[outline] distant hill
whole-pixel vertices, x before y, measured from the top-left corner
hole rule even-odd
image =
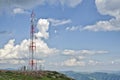
[[[117,73],[110,73],[98,72],[90,73],[76,72],[71,71],[67,71],[65,72],[61,72],[68,76],[74,78],[76,80],[120,80],[120,73],[116,72]]]
[[[18,71],[4,70],[0,70],[0,80],[73,80],[73,79],[68,77],[63,74],[59,73],[55,71],[27,71],[21,72],[23,71]]]

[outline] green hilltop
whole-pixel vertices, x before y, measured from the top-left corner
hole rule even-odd
[[[73,80],[73,79],[68,77],[65,75],[55,71],[23,71],[25,72],[21,71],[12,71],[4,70],[0,70],[0,80]]]

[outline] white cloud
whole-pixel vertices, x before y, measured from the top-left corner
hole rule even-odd
[[[77,54],[82,55],[89,55],[102,54],[108,53],[108,51],[102,50],[67,50],[67,49],[63,51],[62,54],[67,55],[75,55]]]
[[[57,26],[64,25],[72,22],[71,21],[70,19],[65,20],[61,20],[49,18],[48,20],[51,24],[51,26]]]
[[[102,62],[94,60],[89,60],[88,63],[88,65],[94,65],[92,66],[103,64]]]
[[[70,59],[69,59],[63,62],[62,65],[62,66],[66,66],[70,67],[75,66],[85,66],[86,65],[85,62],[81,61],[76,60],[78,59],[72,58]]]
[[[94,32],[99,31],[120,31],[120,22],[119,24],[120,20],[120,19],[112,19],[108,21],[100,21],[93,25],[89,25],[84,27],[83,30],[96,31]]]
[[[103,62],[96,60],[86,58],[83,56],[76,56],[78,57],[69,58],[61,62],[55,62],[57,63],[52,62],[54,63],[51,62],[49,65],[55,66],[58,67],[81,67],[94,66],[99,66],[108,64],[110,63],[108,62]],[[112,62],[110,64],[112,64],[113,60]]]
[[[92,56],[93,55],[105,54],[109,52],[108,51],[102,50],[67,50],[67,49],[62,52],[61,53],[67,56],[73,57],[60,63],[56,63],[53,65],[57,66],[61,66],[59,65],[64,66],[70,67],[77,66],[78,67],[79,66],[83,66],[92,65],[103,64],[103,63],[98,61],[92,60],[87,61],[88,58],[86,57],[90,55]]]
[[[74,55],[75,53],[75,51],[73,50],[67,50],[67,49],[63,51],[63,54],[66,55]]]
[[[103,14],[107,15],[105,14],[113,16],[117,18],[119,18],[120,16],[120,4],[119,6],[120,0],[95,0],[96,5],[98,10],[101,14]]]
[[[10,57],[14,58],[18,58],[17,54],[15,53],[13,53],[13,52],[16,47],[16,45],[14,49],[14,41],[16,40],[12,39],[14,40],[10,40],[4,47],[4,49],[0,49],[0,56],[1,60],[3,58],[7,59],[5,58],[12,58]]]
[[[81,28],[80,26],[73,26],[71,27],[66,27],[66,30],[69,31],[74,31],[79,30],[80,32]]]
[[[119,6],[120,0],[95,0],[96,5],[99,12],[104,15],[109,15],[115,17],[113,18],[108,21],[100,21],[93,25],[89,25],[84,27],[83,30],[96,31],[120,31],[120,22],[119,24],[120,20],[120,4]]]
[[[37,49],[36,47],[36,54],[37,52],[36,57],[40,58],[38,57],[45,57],[49,55],[49,56],[55,53],[59,52],[60,51],[54,48],[49,48],[47,44],[47,42],[46,44],[43,40],[39,39],[37,40],[36,41],[37,44],[36,45]]]
[[[13,11],[14,14],[23,14],[28,13],[28,12],[21,8],[14,8]]]
[[[15,64],[19,62],[20,58],[27,58],[28,49],[27,45],[28,46],[27,40],[23,40],[21,44],[19,45],[15,45],[14,41],[15,43],[15,41],[13,38],[12,40],[8,40],[10,41],[5,45],[3,49],[0,49],[0,59],[4,61],[5,59],[5,61],[10,63]]]
[[[37,36],[35,37],[41,38],[45,38],[46,40],[49,36],[49,33],[47,32],[49,28],[49,21],[46,19],[39,19],[37,25],[37,29],[38,27],[39,32],[35,34]]]
[[[82,54],[90,55],[99,54],[103,54],[108,53],[108,51],[102,50],[98,51],[94,50],[80,50],[79,52]]]

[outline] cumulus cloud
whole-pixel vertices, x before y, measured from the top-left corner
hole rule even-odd
[[[120,20],[120,4],[119,6],[120,0],[95,0],[96,5],[99,12],[104,15],[109,15],[115,17],[107,21],[99,21],[95,24],[93,25],[89,25],[84,27],[83,30],[96,31],[120,31],[120,22],[119,24]]]
[[[50,57],[50,55],[58,52],[60,51],[55,48],[49,48],[47,44],[47,42],[46,44],[43,40],[39,39],[37,40],[36,41],[37,44],[36,45],[37,49],[36,47],[36,54],[37,52],[36,57],[38,57],[39,58],[41,54],[41,57],[45,57],[49,55]]]
[[[74,56],[74,58],[71,58],[60,63],[54,63],[56,64],[52,63],[57,66],[57,65],[66,66],[85,66],[86,62],[82,61],[87,58],[85,56],[85,55],[89,55],[100,54],[108,53],[108,51],[104,51],[100,50],[102,51],[86,50],[71,50],[67,49],[62,51],[63,50],[59,50],[55,48],[52,48],[48,47],[47,43],[46,43],[40,38],[36,40],[36,52],[34,56],[36,60],[37,59],[41,64],[44,64],[45,61],[44,60],[40,60],[46,57],[51,56],[55,54],[61,53],[65,55],[71,55],[71,57]],[[16,45],[15,44],[15,39],[11,39],[1,50],[0,48],[0,63],[4,63],[17,64],[22,63],[27,64],[28,60],[29,59],[31,54],[29,52],[29,46],[30,40],[24,39],[20,44]],[[58,56],[57,54],[56,56]]]
[[[69,19],[65,20],[61,20],[49,18],[48,20],[51,24],[51,26],[58,26],[67,24],[73,22]]]
[[[35,34],[37,36],[35,37],[43,38],[47,39],[49,37],[49,33],[47,32],[49,27],[49,23],[47,19],[39,19],[37,25],[37,29],[38,27],[39,32]]]
[[[86,57],[82,55],[88,55],[101,54],[108,53],[108,51],[104,51],[100,50],[102,51],[88,50],[72,50],[66,49],[62,51],[63,50],[59,50],[55,48],[50,48],[47,44],[42,38],[47,38],[49,37],[49,33],[47,32],[49,28],[49,21],[48,23],[47,19],[39,19],[38,23],[37,24],[38,26],[37,27],[39,31],[37,32],[41,34],[40,37],[39,35],[37,40],[36,38],[36,54],[33,56],[42,64],[44,64],[45,60],[41,61],[41,58],[47,57],[58,53],[62,53],[64,55],[71,55],[75,57],[76,58],[72,58],[65,61],[59,64],[62,66],[85,66],[85,62],[81,61],[82,60],[86,58]],[[7,44],[6,43],[4,47],[0,49],[0,63],[4,63],[17,64],[22,63],[27,64],[28,61],[27,61],[31,54],[30,55],[29,50],[30,40],[28,39],[24,39],[21,43],[16,45],[15,43],[15,39],[10,39],[12,40],[9,40]],[[57,63],[56,64],[57,66]]]
[[[119,6],[120,1],[118,0],[110,0],[112,1],[108,0],[95,0],[96,5],[98,10],[101,14],[103,14],[107,15],[105,14],[113,16],[117,18],[120,17],[120,4]]]
[[[9,42],[5,45],[3,49],[0,49],[0,59],[6,60],[6,62],[12,63],[12,61],[14,65],[15,63],[19,62],[20,58],[27,58],[27,54],[25,53],[28,53],[28,46],[27,48],[28,45],[27,40],[23,40],[21,44],[19,45],[15,45],[14,41],[15,43],[15,39],[11,39],[13,40],[9,40]],[[18,59],[18,60],[17,61],[17,59]]]

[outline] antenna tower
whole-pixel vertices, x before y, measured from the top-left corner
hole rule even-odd
[[[31,56],[30,61],[31,70],[33,71],[35,69],[34,65],[35,67],[35,63],[34,56],[36,48],[35,35],[34,36],[35,30],[35,15],[33,11],[32,10],[31,18],[31,22],[30,35],[30,46],[29,47]]]

